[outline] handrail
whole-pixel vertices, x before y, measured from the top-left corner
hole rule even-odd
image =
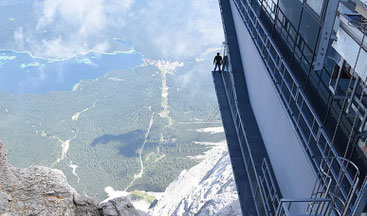
[[[275,216],[283,216],[283,215],[287,216],[291,216],[290,212],[289,211],[290,208],[293,203],[317,203],[321,204],[330,203],[332,200],[329,198],[319,198],[315,199],[309,198],[285,198],[281,199],[276,213]]]
[[[267,161],[264,157],[262,164],[262,177],[265,181],[265,186],[261,181],[259,186],[262,190],[261,191],[263,194],[264,200],[268,205],[268,209],[269,207],[271,208],[266,210],[269,212],[275,213],[276,210],[278,205],[279,205],[280,201],[279,193],[277,188],[275,185],[274,180]],[[273,200],[269,200],[269,195],[272,199]],[[270,179],[270,183],[269,185],[269,181]],[[267,190],[267,195],[266,193]]]
[[[332,200],[329,198],[319,198],[315,199],[311,198],[283,198],[282,197],[281,202],[285,203],[283,202],[328,202]]]

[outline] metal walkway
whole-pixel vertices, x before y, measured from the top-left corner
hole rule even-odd
[[[214,83],[219,105],[220,110],[225,131],[228,148],[232,166],[235,180],[236,181],[237,189],[242,211],[246,215],[250,215],[256,212],[255,208],[254,200],[251,194],[251,191],[245,166],[245,161],[242,155],[239,141],[231,114],[230,106],[227,97],[224,83],[221,74],[218,72],[213,72]]]
[[[220,109],[228,146],[242,210],[244,215],[267,215],[270,213],[274,215],[279,205],[281,196],[277,183],[274,180],[274,175],[271,167],[268,163],[268,157],[265,146],[250,103],[239,47],[230,4],[229,0],[220,0],[220,6],[224,28],[225,35],[227,43],[226,47],[230,68],[222,72],[213,72],[213,76]]]

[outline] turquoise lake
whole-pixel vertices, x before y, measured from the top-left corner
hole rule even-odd
[[[34,93],[38,94],[53,91],[65,91],[72,90],[74,85],[83,80],[92,80],[103,76],[111,70],[129,69],[143,64],[143,56],[132,48],[130,51],[109,53],[101,53],[91,52],[87,54],[78,56],[65,60],[56,60],[34,57],[28,52],[7,51],[5,50],[0,51],[0,91],[4,91],[16,95],[27,93]]]

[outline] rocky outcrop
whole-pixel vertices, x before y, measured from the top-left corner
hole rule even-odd
[[[60,215],[96,216],[101,215],[125,215],[138,216],[138,213],[127,198],[118,198],[100,205],[95,201],[88,197],[80,195],[67,183],[66,178],[61,171],[40,166],[32,166],[25,169],[21,169],[13,167],[8,163],[6,156],[6,147],[0,142],[0,216],[27,215],[35,215],[39,216]]]
[[[163,195],[152,209],[150,209],[149,214],[153,216],[167,215],[176,216],[238,216],[242,215],[235,184],[231,165],[227,148],[225,142],[222,142],[207,152],[203,157],[201,162],[187,171],[183,171],[179,176],[177,180],[171,183],[166,189]]]
[[[102,203],[100,206],[100,214],[106,216],[130,216],[139,215],[132,204],[131,203],[129,199],[125,197],[121,197],[119,198],[113,199],[105,203]]]

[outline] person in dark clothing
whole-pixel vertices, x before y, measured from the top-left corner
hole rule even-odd
[[[219,73],[221,70],[221,66],[223,62],[223,61],[222,57],[221,57],[219,52],[218,52],[214,59],[213,64],[215,64],[214,72],[215,70],[216,72],[217,66],[219,69]]]

